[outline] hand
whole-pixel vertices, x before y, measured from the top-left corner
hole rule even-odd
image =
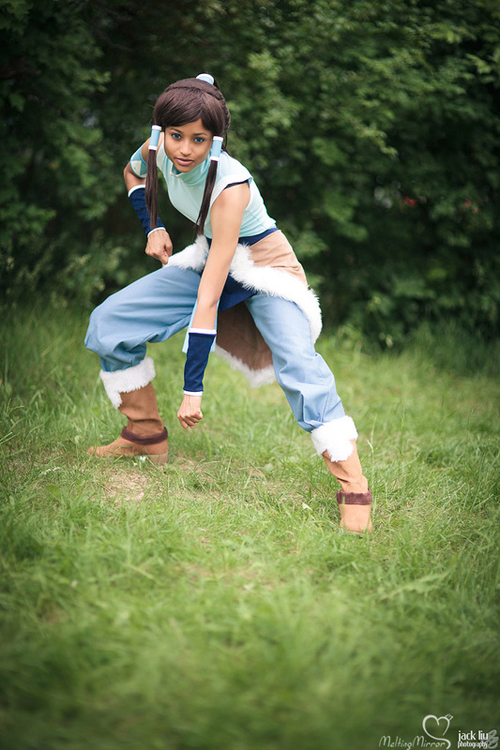
[[[160,261],[164,265],[166,265],[172,253],[173,245],[169,235],[167,231],[163,229],[159,229],[149,234],[145,251],[148,255]]]
[[[191,396],[186,395],[185,394],[177,415],[181,425],[184,429],[193,428],[198,422],[202,420],[203,416],[201,409],[201,404],[202,396]]]

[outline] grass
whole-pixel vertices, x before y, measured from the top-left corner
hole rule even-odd
[[[183,364],[180,336],[154,349],[160,407],[171,434],[171,460],[165,469],[139,461],[102,463],[85,455],[88,445],[113,439],[123,422],[101,390],[96,359],[83,349],[85,315],[36,307],[33,311],[16,310],[2,334],[1,436],[0,603],[0,746],[10,750],[116,750],[123,748],[146,750],[372,750],[385,735],[408,743],[421,734],[423,717],[453,715],[447,738],[456,745],[458,731],[500,729],[498,636],[500,447],[500,383],[486,374],[458,374],[436,367],[430,341],[398,355],[367,356],[360,346],[340,338],[323,338],[318,348],[332,365],[347,411],[354,417],[360,433],[359,450],[376,502],[372,539],[339,535],[334,483],[305,435],[296,427],[277,385],[252,392],[239,376],[214,357],[207,372],[203,425],[186,434],[176,423]]]

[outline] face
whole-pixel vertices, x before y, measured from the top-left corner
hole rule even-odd
[[[189,172],[204,161],[208,157],[212,144],[213,134],[204,127],[201,118],[197,121],[180,126],[165,128],[164,149],[167,156],[173,163],[176,168],[181,172]]]

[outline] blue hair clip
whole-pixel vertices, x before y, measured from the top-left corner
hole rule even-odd
[[[214,85],[214,77],[211,75],[207,73],[202,73],[195,77],[199,80],[202,80],[212,85]]]
[[[161,130],[161,126],[157,125],[153,125],[151,131],[151,135],[150,139],[149,150],[153,150],[156,151],[158,147],[159,139]]]
[[[222,149],[223,137],[219,136],[214,136],[211,148],[210,155],[210,161],[219,161],[220,156]]]

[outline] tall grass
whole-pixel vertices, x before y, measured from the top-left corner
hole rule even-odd
[[[96,359],[83,349],[84,315],[38,308],[13,314],[2,332],[0,576],[0,746],[12,750],[116,750],[123,748],[178,750],[371,750],[386,736],[408,742],[422,734],[423,717],[453,715],[447,738],[456,744],[458,731],[500,729],[498,635],[500,447],[500,384],[481,372],[464,376],[437,366],[430,339],[400,355],[368,356],[352,339],[323,337],[319,348],[333,368],[347,410],[355,419],[360,433],[359,450],[376,500],[373,537],[361,539],[339,534],[334,483],[305,435],[296,427],[277,385],[254,391],[215,357],[208,366],[203,424],[187,434],[175,423],[182,382],[181,336],[151,349],[159,374],[156,381],[161,411],[170,430],[171,460],[164,469],[139,460],[104,462],[86,456],[87,446],[114,438],[122,423],[102,392]]]

